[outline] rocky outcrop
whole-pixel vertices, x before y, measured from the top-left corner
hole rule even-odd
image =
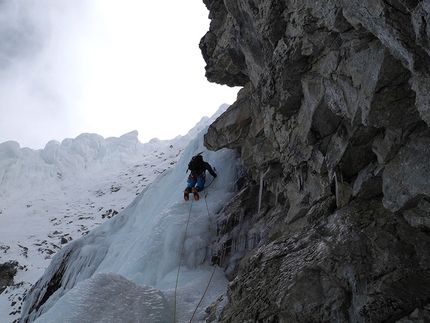
[[[8,261],[8,262],[0,264],[0,295],[8,286],[12,286],[14,283],[14,278],[17,272],[18,264],[19,266],[18,262],[14,261]]]
[[[429,315],[430,285],[430,184],[430,3],[426,1],[390,0],[359,1],[229,0],[203,0],[210,11],[211,26],[199,44],[206,62],[206,76],[210,82],[242,87],[237,100],[210,128],[204,140],[209,149],[233,148],[240,151],[243,164],[248,170],[247,182],[219,219],[220,260],[231,281],[223,311],[211,314],[211,321],[228,322],[403,322],[423,320]]]

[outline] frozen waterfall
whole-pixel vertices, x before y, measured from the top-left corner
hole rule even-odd
[[[178,265],[181,261],[176,303],[177,313],[177,322],[188,322],[203,294],[213,270],[210,261],[212,254],[211,246],[215,236],[210,221],[214,222],[217,215],[234,193],[239,168],[236,153],[226,149],[216,152],[211,152],[204,148],[202,142],[206,128],[188,145],[176,166],[162,174],[150,185],[122,212],[98,227],[85,236],[65,246],[54,258],[45,273],[30,292],[24,305],[21,322],[58,323],[66,314],[68,323],[97,322],[165,322],[173,317],[174,290]],[[192,155],[203,150],[204,159],[217,169],[219,176],[206,191],[208,198],[186,203],[181,196],[185,186],[187,164]],[[221,269],[217,268],[211,286],[196,315],[197,321],[205,317],[204,309],[226,291],[227,282]],[[184,239],[185,228],[189,215],[190,219],[187,235]],[[183,240],[185,251],[181,254]],[[208,173],[208,182],[212,179]]]

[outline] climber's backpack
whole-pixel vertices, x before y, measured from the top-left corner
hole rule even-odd
[[[192,172],[199,171],[204,171],[205,169],[205,164],[202,156],[200,155],[202,154],[198,154],[193,157],[192,158],[188,165],[188,169]]]

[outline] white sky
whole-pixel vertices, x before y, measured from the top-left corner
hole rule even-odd
[[[155,1],[133,0],[10,0],[0,3],[0,142],[11,140],[19,142],[21,146],[39,149],[52,139],[60,141],[66,138],[73,138],[84,132],[97,133],[104,137],[119,136],[138,129],[140,142],[146,142],[155,137],[162,139],[171,139],[178,135],[184,135],[204,116],[212,116],[222,103],[234,103],[238,89],[210,83],[205,78],[204,62],[198,45],[200,40],[209,28],[208,12],[202,0],[175,0]]]

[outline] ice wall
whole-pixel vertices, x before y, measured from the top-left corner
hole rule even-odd
[[[171,313],[174,299],[173,295],[179,261],[182,259],[178,286],[176,303],[178,321],[188,321],[206,286],[214,268],[209,264],[212,254],[211,245],[216,235],[213,224],[216,215],[235,192],[235,182],[238,176],[239,166],[235,152],[226,149],[216,152],[209,152],[203,146],[204,129],[186,148],[181,158],[174,168],[164,173],[135,199],[133,203],[122,212],[81,239],[74,241],[57,254],[43,276],[29,294],[23,309],[21,322],[51,322],[49,317],[59,317],[62,306],[60,300],[76,288],[78,283],[93,278],[98,274],[115,274],[139,286],[152,286],[161,291],[167,301],[167,306],[159,311]],[[182,192],[186,184],[187,163],[192,156],[201,150],[207,162],[217,169],[218,176],[197,202],[185,202],[182,197]],[[216,270],[214,281],[201,307],[203,309],[225,291],[227,282],[220,271]],[[79,302],[72,302],[74,311],[86,313]],[[124,310],[119,302],[110,306],[120,312]],[[115,322],[107,316],[102,322]],[[184,240],[185,229],[189,220],[187,235]],[[213,178],[208,174],[207,185]],[[119,287],[118,294],[120,300],[121,292]],[[184,253],[180,253],[184,243]],[[197,314],[203,316],[202,309]]]

